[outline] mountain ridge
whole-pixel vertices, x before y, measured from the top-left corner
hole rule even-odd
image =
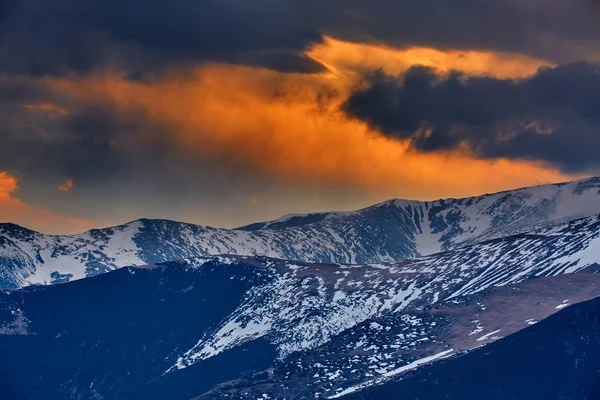
[[[286,222],[292,219],[301,219],[304,217],[316,217],[325,216],[329,214],[341,215],[354,213],[375,207],[384,206],[390,204],[416,204],[427,204],[442,203],[446,201],[466,201],[498,195],[551,186],[559,187],[571,184],[583,184],[596,183],[600,184],[600,176],[595,176],[591,177],[570,181],[564,181],[560,182],[539,184],[531,186],[526,186],[489,193],[464,197],[454,197],[438,198],[430,200],[421,200],[398,198],[393,198],[376,203],[359,209],[344,211],[324,211],[304,213],[289,213],[275,219],[259,222],[255,222],[231,229],[232,230],[254,230],[263,225],[267,225],[263,229],[278,225],[282,222]]]
[[[83,278],[129,265],[152,264],[187,257],[223,254],[266,256],[300,261],[346,263],[386,262],[435,253],[486,240],[526,231],[600,213],[600,178],[591,178],[573,182],[538,186],[468,198],[439,200],[431,203],[402,200],[390,200],[357,211],[317,214],[295,216],[279,222],[271,222],[268,228],[248,230],[229,230],[202,226],[161,219],[141,219],[110,228],[96,229],[78,235],[46,235],[11,224],[0,224],[0,287],[17,287],[30,284],[48,284]]]
[[[600,176],[594,176],[592,177],[584,178],[571,181],[565,181],[550,183],[538,184],[531,186],[526,186],[489,193],[464,197],[443,197],[430,200],[420,200],[400,198],[393,198],[356,209],[343,211],[338,210],[328,211],[320,211],[304,213],[289,213],[274,219],[270,220],[255,222],[232,228],[225,228],[208,225],[198,224],[184,221],[165,218],[159,218],[141,217],[120,224],[94,228],[84,231],[72,234],[58,234],[46,233],[11,222],[0,222],[0,229],[11,227],[16,230],[26,231],[37,234],[50,237],[70,237],[92,232],[118,228],[128,226],[135,223],[148,221],[153,222],[170,222],[197,227],[228,231],[238,231],[253,225],[257,225],[266,224],[273,225],[278,222],[284,222],[292,218],[316,216],[331,214],[340,215],[351,214],[370,209],[392,204],[406,203],[407,204],[421,203],[426,204],[442,203],[448,201],[465,201],[522,191],[532,189],[550,187],[561,187],[567,185],[592,184],[598,184],[600,189]]]

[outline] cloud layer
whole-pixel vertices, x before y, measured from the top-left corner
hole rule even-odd
[[[59,0],[51,2],[39,0],[10,0],[5,6],[0,44],[0,64],[5,72],[39,75],[64,75],[74,73],[88,73],[98,68],[110,68],[125,69],[127,76],[136,78],[174,66],[188,65],[204,61],[218,61],[272,68],[280,71],[313,73],[324,70],[320,64],[305,56],[304,52],[310,45],[321,41],[321,34],[291,2],[276,2],[201,0],[196,1],[176,0],[127,0],[116,2],[96,0]]]

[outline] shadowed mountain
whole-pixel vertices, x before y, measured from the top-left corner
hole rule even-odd
[[[428,202],[393,200],[357,211],[288,216],[271,222],[255,224],[235,230],[218,229],[164,220],[140,220],[110,228],[93,230],[79,235],[65,236],[44,235],[12,224],[0,224],[0,287],[17,287],[33,284],[59,283],[95,275],[125,266],[151,264],[189,257],[224,254],[272,257],[309,262],[330,263],[360,263],[387,262],[454,249],[481,241],[505,236],[600,213],[600,178],[593,178],[569,183],[540,186],[463,199],[450,199]]]

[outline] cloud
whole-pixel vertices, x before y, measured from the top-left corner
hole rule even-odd
[[[68,111],[57,106],[57,105],[50,103],[40,103],[36,104],[28,104],[24,105],[25,108],[29,110],[37,109],[45,111],[52,114],[53,113],[59,113],[57,114],[67,115]]]
[[[126,0],[115,2],[96,0],[10,0],[2,3],[0,30],[0,64],[4,73],[65,76],[103,70],[117,70],[128,76],[142,79],[175,67],[195,67],[207,61],[268,68],[284,72],[318,73],[324,71],[324,66],[304,53],[323,41],[323,35],[350,42],[398,48],[423,47],[440,50],[467,51],[520,54],[557,64],[579,60],[600,60],[600,11],[592,0],[491,0],[483,2],[478,0],[449,1],[445,0],[400,1],[384,0],[317,0],[248,1],[232,0]]]
[[[17,179],[11,176],[5,172],[0,172],[0,195],[3,199],[7,197],[17,189]]]
[[[398,48],[417,46],[431,47],[442,50],[481,50],[523,54],[557,63],[564,63],[582,59],[599,61],[600,11],[597,1],[589,0],[564,1],[560,0],[464,0],[458,1],[436,0],[408,1],[374,0],[366,2],[361,0],[340,0],[328,3],[330,18],[325,33],[346,41],[389,45]],[[317,6],[323,2],[314,0],[310,4]]]
[[[39,0],[11,0],[0,38],[0,64],[5,73],[22,73],[35,76],[51,75],[63,76],[90,72],[99,69],[120,69],[131,75],[156,73],[174,66],[193,65],[207,61],[216,61],[270,68],[287,72],[313,73],[323,71],[323,66],[303,54],[305,50],[322,39],[318,29],[302,17],[302,10],[296,10],[290,2],[249,2],[210,0],[187,1],[183,0],[125,0],[117,3],[98,0],[59,0],[51,2]]]
[[[94,225],[93,223],[85,220],[60,215],[43,208],[27,204],[14,196],[18,186],[18,182],[16,178],[6,172],[0,171],[0,222],[12,222],[26,227],[44,232],[51,233],[59,231],[63,233],[76,233],[91,229]]]
[[[600,90],[600,67],[586,62],[580,62],[549,68],[541,68],[535,75],[516,80],[479,76],[467,76],[455,70],[441,76],[429,67],[414,67],[399,76],[389,76],[379,71],[367,74],[363,83],[348,99],[343,106],[346,113],[367,123],[387,136],[410,141],[412,148],[422,152],[449,151],[460,149],[466,150],[481,158],[505,158],[546,162],[567,172],[596,171],[600,169],[600,156],[596,150],[600,145],[600,102],[597,95]]]
[[[315,46],[306,54],[325,65],[334,74],[352,74],[381,69],[385,74],[392,75],[403,73],[414,65],[430,66],[439,72],[447,72],[451,70],[457,70],[470,75],[484,75],[502,78],[520,78],[535,74],[538,68],[545,66],[554,66],[550,62],[514,53],[505,53],[489,51],[463,50],[439,50],[430,47],[414,46],[398,49],[380,44],[366,44],[346,42],[325,36],[323,43]]]
[[[6,143],[13,147],[0,149],[0,167],[17,169],[23,176],[22,197],[30,201],[43,201],[45,207],[83,217],[90,214],[118,222],[148,215],[181,219],[222,226],[233,226],[290,212],[345,207],[353,208],[393,197],[425,198],[466,195],[535,183],[568,179],[565,175],[532,163],[478,160],[463,154],[424,154],[408,148],[408,143],[383,137],[364,123],[347,117],[339,110],[348,90],[344,76],[337,80],[327,75],[284,74],[273,71],[213,64],[182,75],[176,71],[147,84],[112,75],[70,79],[45,79],[47,88],[63,101],[59,106],[69,112],[49,117],[50,111],[21,108],[24,115],[2,125],[16,127],[23,118],[35,124],[35,134],[14,133]],[[67,204],[60,196],[48,196],[66,176],[72,177],[78,188]],[[256,205],[248,204],[253,195],[261,199]],[[39,141],[38,131],[43,131],[45,140]],[[497,177],[492,183],[488,178],[489,173]]]
[[[71,179],[67,179],[64,183],[58,186],[59,191],[64,192],[70,192],[73,186],[73,180]]]

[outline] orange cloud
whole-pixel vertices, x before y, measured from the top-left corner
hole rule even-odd
[[[477,75],[487,75],[502,78],[520,78],[534,74],[541,66],[553,66],[549,62],[523,55],[507,53],[469,50],[465,51],[452,50],[444,51],[423,47],[411,47],[404,49],[396,49],[381,45],[362,44],[341,41],[327,36],[323,43],[315,46],[306,54],[327,66],[334,76],[339,75],[349,76],[361,71],[377,69],[381,68],[387,74],[396,75],[405,71],[413,65],[429,66],[443,72],[451,70],[458,70],[468,74]]]
[[[51,113],[56,113],[62,115],[67,115],[70,113],[64,108],[60,107],[55,104],[49,103],[42,103],[40,104],[30,104],[24,105],[25,108],[29,110],[33,110],[37,109],[53,114]]]
[[[0,172],[0,222],[12,222],[33,229],[44,232],[51,233],[59,231],[62,233],[76,233],[91,229],[93,226],[93,222],[61,215],[40,207],[30,205],[13,196],[18,187],[18,183],[17,179],[6,172]]]
[[[17,179],[4,172],[0,172],[0,198],[6,198],[17,189]]]
[[[58,186],[58,189],[63,192],[68,192],[72,189],[73,185],[73,183],[72,179],[67,179],[64,183]]]
[[[317,46],[308,54],[328,64],[334,72],[320,75],[285,74],[254,68],[215,64],[206,65],[191,72],[174,71],[156,79],[149,85],[122,79],[122,74],[110,74],[71,80],[52,79],[47,82],[50,86],[81,103],[102,102],[125,114],[143,110],[148,119],[170,127],[172,143],[177,151],[186,152],[203,159],[217,161],[223,170],[214,170],[215,174],[226,173],[226,169],[253,170],[283,181],[330,187],[354,188],[358,192],[368,192],[378,199],[389,197],[428,198],[470,195],[538,183],[567,180],[573,177],[538,163],[503,160],[490,161],[477,159],[465,152],[422,154],[410,149],[407,142],[387,138],[369,129],[364,123],[347,118],[338,108],[355,82],[344,72],[381,65],[396,73],[416,62],[433,65],[440,69],[458,68],[468,72],[515,77],[534,72],[544,62],[519,56],[474,52],[442,52],[431,49],[416,49],[398,50],[346,43],[330,39],[321,47]],[[132,142],[148,139],[146,132],[132,132]]]

